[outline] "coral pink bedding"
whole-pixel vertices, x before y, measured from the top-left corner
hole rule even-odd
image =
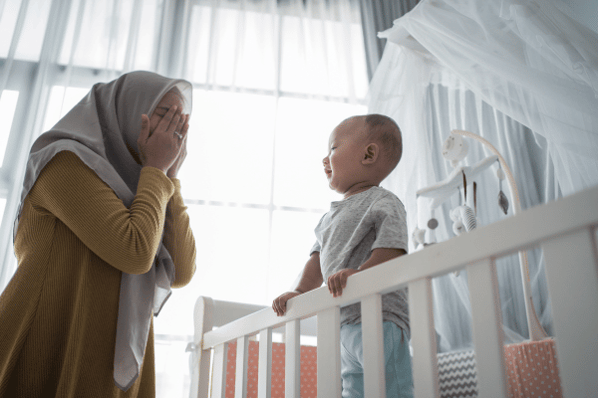
[[[514,398],[562,398],[555,344],[552,338],[540,341],[519,343],[505,346],[505,360],[508,382],[508,396]],[[311,346],[301,346],[301,398],[317,398],[317,347]],[[285,345],[280,343],[273,343],[272,351],[271,398],[284,398]],[[249,341],[248,382],[247,398],[257,397],[257,383],[259,348],[258,342]],[[475,385],[472,390],[465,392],[460,377],[451,377],[441,389],[441,397],[457,398],[462,396],[477,397]],[[230,343],[228,347],[226,389],[226,398],[233,398],[235,386],[236,343]],[[455,375],[459,373],[458,365],[453,362],[450,366]]]

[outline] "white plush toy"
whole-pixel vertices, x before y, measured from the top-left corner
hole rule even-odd
[[[466,205],[462,205],[457,207],[450,212],[450,217],[453,222],[453,230],[456,235],[460,235],[465,232],[469,232],[477,227],[477,221],[474,212],[470,207]]]

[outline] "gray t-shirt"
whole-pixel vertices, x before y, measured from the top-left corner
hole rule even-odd
[[[329,276],[343,269],[349,268],[356,269],[369,259],[373,249],[380,248],[408,249],[408,239],[405,210],[403,204],[392,192],[380,187],[372,187],[366,191],[353,195],[342,201],[332,202],[330,210],[321,219],[315,230],[317,240],[310,253],[319,252],[322,275],[326,283]],[[407,294],[407,287],[382,295],[383,320],[393,322],[410,336]],[[341,325],[361,323],[360,303],[341,308]]]

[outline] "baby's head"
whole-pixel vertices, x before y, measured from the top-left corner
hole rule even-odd
[[[351,117],[346,119],[337,126],[330,135],[328,156],[325,157],[323,161],[328,180],[331,188],[347,197],[353,194],[364,190],[372,186],[376,186],[394,170],[402,156],[402,141],[400,129],[392,119],[386,116],[377,114],[371,114]]]

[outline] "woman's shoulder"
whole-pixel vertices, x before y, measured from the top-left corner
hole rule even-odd
[[[90,173],[95,174],[76,154],[71,151],[64,150],[57,153],[48,161],[39,174],[37,178],[36,183],[40,180],[50,179],[53,180],[72,180],[72,179],[76,173]]]
[[[45,201],[49,199],[48,195],[52,197],[61,197],[74,189],[77,190],[87,190],[90,186],[95,186],[99,184],[104,185],[103,181],[99,178],[97,174],[90,168],[74,153],[67,150],[56,153],[41,170],[27,196],[30,197],[38,197],[37,201]]]
[[[62,168],[83,167],[88,168],[82,160],[74,152],[67,150],[62,150],[54,155],[48,162],[43,170],[50,168]]]

